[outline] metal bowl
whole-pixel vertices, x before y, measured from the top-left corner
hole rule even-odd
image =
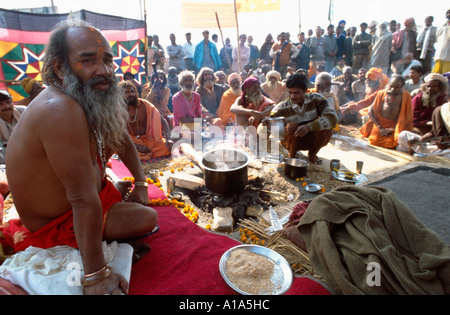
[[[306,191],[313,193],[319,192],[321,190],[322,186],[319,184],[311,183],[313,184],[308,184],[305,188]]]
[[[171,192],[168,196],[169,198],[174,200],[181,201],[183,198],[184,194],[181,192]]]
[[[287,292],[291,286],[293,282],[293,273],[291,268],[289,264],[283,256],[273,250],[262,246],[256,245],[239,245],[230,249],[223,254],[220,260],[219,265],[220,272],[223,278],[230,288],[239,293],[243,295],[251,295],[251,293],[246,292],[240,289],[234,284],[230,280],[227,276],[226,271],[226,262],[230,255],[232,251],[240,248],[245,249],[257,254],[263,255],[274,263],[274,272],[272,277],[272,281],[275,285],[275,291],[272,295],[281,295]]]

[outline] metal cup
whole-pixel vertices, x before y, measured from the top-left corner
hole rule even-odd
[[[150,177],[153,181],[157,181],[157,180],[159,177],[159,170],[155,169],[153,169],[149,171],[149,175]]]
[[[339,170],[340,168],[340,160],[336,159],[332,159],[330,162],[330,167],[331,171],[335,170],[335,169]]]
[[[363,163],[364,165],[363,161],[357,161],[356,164],[356,173],[360,174],[362,173]]]

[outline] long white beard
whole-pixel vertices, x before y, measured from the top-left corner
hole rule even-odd
[[[269,81],[268,80],[267,85],[270,90],[275,90],[277,88],[278,84],[277,82],[273,81]]]
[[[260,93],[256,94],[248,95],[247,96],[249,102],[255,104],[253,105],[258,105],[262,102],[263,98],[263,95]]]
[[[240,96],[242,94],[242,90],[239,88],[235,89],[232,89],[232,92],[234,96]]]
[[[124,143],[124,137],[126,129],[126,122],[127,114],[125,100],[117,85],[117,77],[111,78],[104,77],[98,78],[94,78],[85,83],[80,80],[70,69],[65,69],[65,74],[62,89],[65,94],[75,99],[83,109],[90,128],[98,133],[102,135],[105,146],[108,150],[114,151],[118,151]],[[111,84],[110,88],[106,91],[95,91],[92,87],[98,80],[108,80]]]

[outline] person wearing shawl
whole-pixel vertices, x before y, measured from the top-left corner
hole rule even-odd
[[[194,53],[194,63],[197,67],[198,70],[204,67],[208,67],[216,71],[220,70],[222,66],[222,62],[219,55],[217,48],[215,44],[209,40],[209,31],[205,30],[202,34],[205,38],[200,43],[196,45]]]
[[[17,104],[14,105],[21,105],[28,106],[34,98],[35,98],[44,90],[44,86],[38,81],[29,77],[26,78],[21,81],[21,84],[24,89],[24,90],[29,96],[15,103]]]
[[[127,122],[127,126],[128,132],[139,154],[140,160],[149,160],[154,158],[167,156],[170,155],[170,141],[167,141],[163,136],[162,129],[168,138],[170,132],[168,124],[164,118],[159,112],[156,107],[147,100],[138,98],[135,86],[131,83],[124,81],[119,84],[123,92],[127,104],[127,108],[129,116]]]
[[[269,115],[275,103],[269,98],[263,95],[261,91],[260,81],[254,77],[248,77],[241,86],[242,92],[241,96],[237,98],[231,109],[231,113],[236,114],[236,125],[244,128],[251,125],[257,127],[263,118]]]
[[[341,111],[343,119],[341,123],[344,124],[350,124],[358,122],[361,118],[367,115],[368,108],[374,101],[378,91],[383,90],[390,79],[383,73],[381,69],[375,68],[370,68],[366,75],[366,98],[360,101],[356,102],[351,102],[347,104],[341,104]]]
[[[412,100],[413,114],[413,122],[414,132],[421,134],[428,133],[431,129],[432,114],[435,108],[445,103],[446,99],[447,86],[448,82],[446,78],[442,75],[437,73],[431,73],[424,78],[424,83],[421,88],[421,93],[417,94]]]
[[[360,130],[363,136],[368,138],[369,144],[376,146],[393,149],[398,146],[398,136],[403,130],[412,131],[412,122],[413,118],[412,111],[411,98],[409,92],[404,89],[405,80],[402,76],[394,75],[391,79],[386,89],[378,92],[374,102],[368,112],[369,120]]]
[[[240,75],[237,73],[231,73],[228,78],[228,84],[230,87],[222,96],[221,101],[219,107],[216,112],[217,117],[221,119],[223,123],[227,125],[235,123],[237,117],[231,111],[231,107],[239,96],[242,94],[241,85],[242,80]]]
[[[264,92],[274,103],[278,103],[283,101],[288,98],[287,91],[284,84],[281,79],[281,74],[275,70],[270,70],[266,75],[266,81],[261,86]]]

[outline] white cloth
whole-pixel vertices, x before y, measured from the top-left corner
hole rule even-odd
[[[59,246],[47,249],[43,249],[34,247],[30,247],[6,259],[4,263],[0,266],[0,277],[1,277],[21,287],[30,295],[83,295],[83,289],[80,283],[83,275],[82,262],[79,250],[68,246]],[[128,244],[114,242],[109,244],[103,242],[103,250],[106,263],[112,268],[113,272],[121,275],[129,282],[131,275],[131,271],[133,248]]]
[[[409,147],[416,153],[424,154],[432,156],[440,156],[450,158],[450,149],[442,150],[437,147],[437,145],[425,142],[413,144],[414,145],[409,145],[409,141],[416,140],[420,140],[421,136],[412,132],[408,131],[402,131],[398,137],[398,145],[396,150],[402,152],[409,152]]]
[[[436,35],[437,37],[437,41],[435,45],[436,52],[435,53],[434,60],[450,61],[450,25],[447,24],[445,25],[439,29]]]

